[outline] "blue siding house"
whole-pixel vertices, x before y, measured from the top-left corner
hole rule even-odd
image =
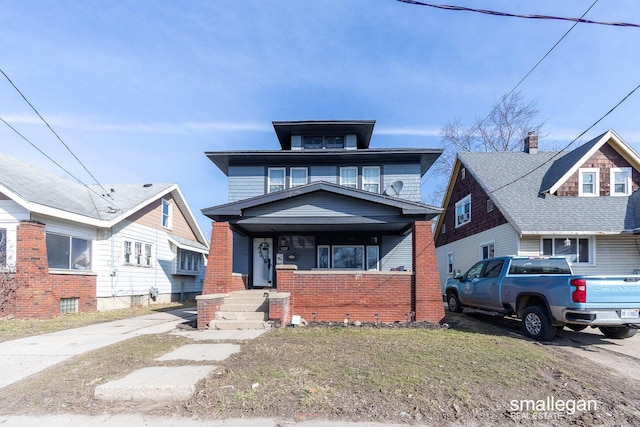
[[[202,213],[214,221],[211,249],[203,293],[222,294],[244,289],[272,290],[272,295],[286,293],[291,295],[290,314],[325,320],[342,320],[347,313],[368,321],[387,315],[388,320],[406,320],[408,312],[413,318],[428,317],[426,313],[418,313],[415,278],[421,268],[433,279],[438,301],[441,305],[435,262],[428,266],[416,266],[416,256],[435,256],[431,232],[431,220],[441,212],[439,208],[422,203],[421,178],[443,151],[439,149],[413,148],[369,148],[375,121],[297,121],[272,122],[281,150],[224,151],[206,152],[207,157],[229,178],[229,203],[204,209]],[[370,297],[382,284],[394,282],[393,276],[403,277],[407,290],[389,288],[382,296]],[[416,248],[415,226],[419,223],[428,226],[428,237]],[[330,293],[328,285],[347,275],[353,284]],[[385,301],[404,301],[391,313],[379,303]],[[223,253],[227,244],[216,245],[217,241],[230,242],[230,254]],[[232,277],[224,263],[232,266]],[[351,297],[341,293],[346,290],[352,292]]]

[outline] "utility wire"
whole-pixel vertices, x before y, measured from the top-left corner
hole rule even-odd
[[[33,105],[13,82],[5,72],[0,68],[0,71],[13,87],[20,95],[24,100],[32,109],[36,114],[56,137],[83,168],[102,190],[106,195],[107,193],[105,189],[98,181],[94,176],[80,160],[70,148],[44,118]]]
[[[611,26],[640,28],[640,24],[621,22],[609,22],[589,20],[581,18],[562,17],[546,15],[528,14],[517,14],[481,9],[470,8],[461,6],[457,6],[426,3],[413,0],[396,0],[403,3],[440,9],[456,11],[465,11],[486,14],[496,16],[543,20],[549,20],[572,21],[578,23],[593,24]]]
[[[616,109],[624,102],[634,93],[640,88],[640,84],[639,84],[626,95],[615,105],[606,113],[597,120],[590,126],[563,148],[555,154],[550,158],[535,168],[519,177],[497,188],[487,192],[487,194],[491,194],[496,192],[508,186],[513,184],[531,174],[556,158],[563,153],[572,145],[578,140],[610,114]]]
[[[49,160],[74,179],[79,183],[86,187],[90,191],[110,204],[114,206],[120,211],[123,210],[115,204],[113,200],[109,199],[105,196],[106,192],[102,194],[99,193],[84,183],[43,151],[31,141],[9,123],[4,119],[0,116],[0,120],[14,132]],[[104,192],[104,187],[100,186]]]

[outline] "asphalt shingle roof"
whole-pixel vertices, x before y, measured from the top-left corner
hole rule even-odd
[[[588,150],[590,142],[571,152],[565,154],[557,152],[539,152],[535,154],[520,152],[459,153],[458,157],[462,163],[489,195],[507,218],[521,234],[566,233],[574,232],[611,233],[634,230],[640,226],[640,197],[636,193],[630,197],[577,197],[557,196],[541,193],[549,188],[569,170]]]

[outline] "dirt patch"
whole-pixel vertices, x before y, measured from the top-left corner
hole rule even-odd
[[[637,383],[615,376],[606,368],[594,369],[589,360],[523,338],[518,332],[498,327],[465,315],[451,315],[447,320],[448,328],[431,324],[406,324],[346,326],[342,325],[316,325],[306,328],[282,328],[242,344],[242,351],[217,364],[219,368],[198,384],[196,393],[188,401],[157,404],[129,402],[103,402],[92,398],[95,386],[123,376],[140,367],[186,364],[157,362],[155,358],[189,341],[169,334],[136,338],[84,355],[0,391],[3,414],[53,414],[57,413],[110,414],[133,412],[165,416],[187,416],[195,418],[268,417],[286,420],[323,419],[438,425],[531,425],[579,426],[604,425],[640,425],[640,390]],[[581,403],[596,402],[587,408],[577,407]]]

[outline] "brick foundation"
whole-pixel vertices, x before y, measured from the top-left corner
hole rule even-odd
[[[246,280],[240,275],[234,275],[232,270],[233,266],[233,233],[228,222],[213,222],[212,227],[211,242],[202,291],[203,295],[223,293],[228,293],[233,291],[246,289]]]
[[[197,329],[206,329],[211,321],[215,319],[215,314],[221,307],[227,295],[225,294],[211,294],[207,295],[201,295],[196,297],[197,305]]]

